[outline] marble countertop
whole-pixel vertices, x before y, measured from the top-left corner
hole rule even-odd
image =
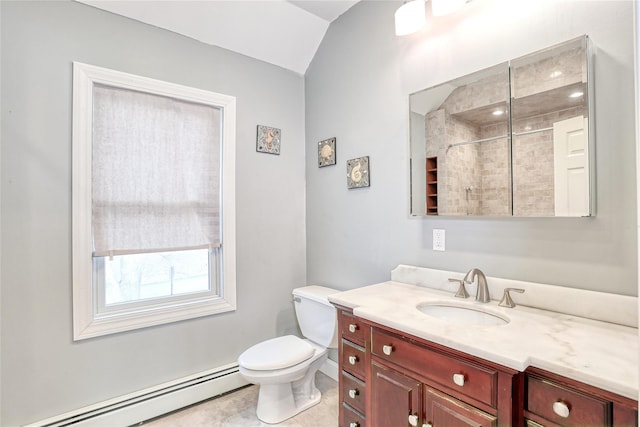
[[[330,302],[353,309],[357,316],[498,364],[521,371],[531,366],[543,369],[637,400],[638,396],[638,329],[586,318],[523,306],[512,308],[499,307],[496,300],[485,304],[474,301],[473,296],[467,299],[455,298],[452,293],[411,284],[390,281],[329,295]],[[509,323],[498,326],[483,326],[455,323],[428,316],[417,309],[419,303],[443,302],[473,306],[509,319]]]

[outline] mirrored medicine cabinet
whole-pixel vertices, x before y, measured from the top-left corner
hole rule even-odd
[[[578,38],[412,94],[409,98],[410,108],[411,215],[554,217],[583,217],[594,215],[594,132],[588,129],[593,125],[591,55],[588,36]]]

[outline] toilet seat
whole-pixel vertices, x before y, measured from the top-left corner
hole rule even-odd
[[[265,371],[281,369],[293,366],[310,358],[314,355],[315,351],[313,346],[306,341],[292,335],[288,335],[267,340],[257,344],[251,347],[241,354],[238,359],[239,365],[247,369],[259,371]]]

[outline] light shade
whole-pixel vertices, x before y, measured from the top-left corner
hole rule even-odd
[[[410,34],[415,32],[422,28],[426,24],[425,11],[425,0],[411,0],[402,5],[395,13],[395,32],[398,36]]]
[[[449,14],[454,12],[464,6],[467,0],[431,0],[432,6],[432,12],[433,16],[441,16]]]

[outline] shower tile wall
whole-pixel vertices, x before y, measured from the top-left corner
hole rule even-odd
[[[564,52],[560,55],[552,56],[548,58],[531,63],[522,60],[514,60],[512,64],[512,90],[511,97],[520,98],[539,93],[578,82],[586,82],[587,70],[586,68],[585,53],[582,48],[577,48]]]
[[[438,110],[426,115],[425,125],[427,129],[427,157],[438,156],[438,199],[439,213],[447,215],[510,215],[509,166],[509,150],[507,138],[481,143],[462,145],[448,148],[450,144],[472,141],[496,135],[506,135],[506,125],[496,125],[479,127],[449,115],[443,110]]]
[[[438,197],[439,215],[510,215],[510,188],[508,139],[504,139],[449,147],[458,143],[468,142],[490,137],[507,134],[506,125],[497,125],[481,126],[460,118],[455,115],[481,107],[486,103],[504,103],[507,98],[507,90],[505,76],[496,76],[455,89],[438,109],[425,116],[426,157],[438,156]]]
[[[469,144],[450,148],[446,153],[444,167],[446,171],[444,185],[447,200],[443,206],[446,213],[453,215],[477,215],[482,213],[482,200],[481,196],[482,186],[482,165],[479,161],[479,144]],[[479,136],[479,129],[472,125],[447,114],[446,126],[447,134],[447,145],[476,140]]]
[[[495,140],[485,142],[478,144],[480,156],[479,161],[482,166],[482,191],[481,195],[482,203],[482,215],[498,216],[511,214],[510,201],[511,196],[510,183],[510,170],[509,139],[506,137]],[[503,135],[508,135],[508,128],[506,124],[496,124],[482,127],[480,138],[488,138]]]

